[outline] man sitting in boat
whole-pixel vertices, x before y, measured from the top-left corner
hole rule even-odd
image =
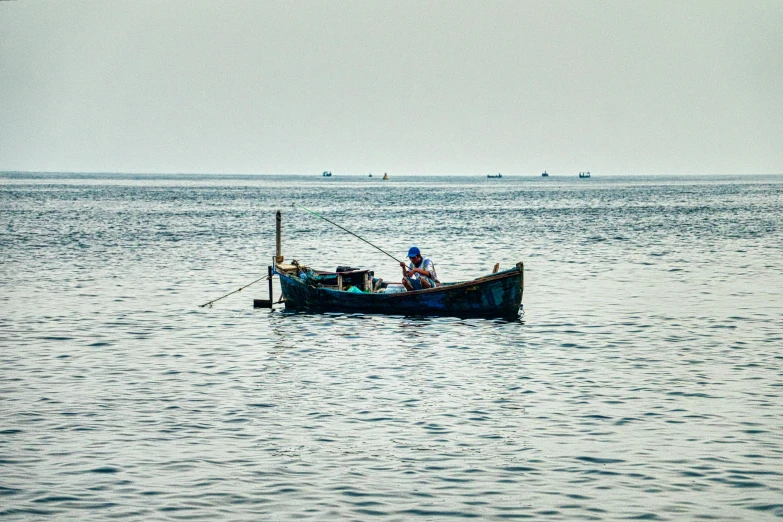
[[[422,257],[419,247],[414,246],[409,249],[407,257],[411,260],[407,267],[404,262],[400,262],[403,272],[403,277],[402,284],[408,291],[432,288],[440,285],[431,259]]]

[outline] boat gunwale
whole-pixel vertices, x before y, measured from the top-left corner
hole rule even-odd
[[[446,292],[480,284],[490,283],[519,275],[521,277],[523,273],[519,266],[515,267],[505,271],[480,277],[472,280],[446,284],[438,287],[425,289],[391,293],[380,292],[366,293],[362,292],[363,295],[367,296],[371,295],[392,298],[401,298],[418,295],[427,294],[432,294],[440,292]],[[307,286],[307,283],[297,276],[290,275],[275,271],[278,275],[291,279],[300,284]],[[318,290],[322,290],[337,293],[349,293],[353,295],[358,295],[358,293],[350,292],[327,287],[312,287]]]

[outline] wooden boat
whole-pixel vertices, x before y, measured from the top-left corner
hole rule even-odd
[[[273,264],[268,267],[269,300],[259,299],[254,300],[254,308],[272,308],[274,304],[272,293],[272,275],[278,275],[286,309],[300,310],[312,312],[354,312],[370,314],[421,316],[498,317],[513,319],[519,316],[524,286],[524,267],[522,261],[513,268],[499,272],[499,264],[494,265],[493,273],[467,282],[446,283],[434,288],[406,292],[401,284],[389,284],[375,278],[373,271],[348,267],[338,267],[334,272],[315,270],[295,260],[285,265],[282,253],[281,213],[278,209],[276,213],[276,253]],[[303,209],[366,241],[343,227],[297,204]]]
[[[524,284],[524,268],[521,262],[511,269],[494,273],[469,281],[454,283],[446,283],[439,287],[415,291],[387,292],[394,286],[374,280],[372,270],[345,269],[332,272],[313,270],[295,261],[289,265],[275,263],[274,272],[279,276],[286,309],[301,310],[313,312],[353,312],[375,314],[423,316],[489,317],[514,318],[519,314]]]

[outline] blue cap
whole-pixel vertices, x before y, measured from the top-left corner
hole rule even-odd
[[[414,246],[410,248],[408,252],[407,257],[411,258],[420,255],[420,251],[418,247]]]

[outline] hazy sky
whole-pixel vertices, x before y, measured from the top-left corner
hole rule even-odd
[[[783,173],[783,0],[766,1],[561,1],[318,1],[45,1],[0,1],[0,170],[225,173],[333,173],[510,174],[570,174],[589,169],[593,174]]]

